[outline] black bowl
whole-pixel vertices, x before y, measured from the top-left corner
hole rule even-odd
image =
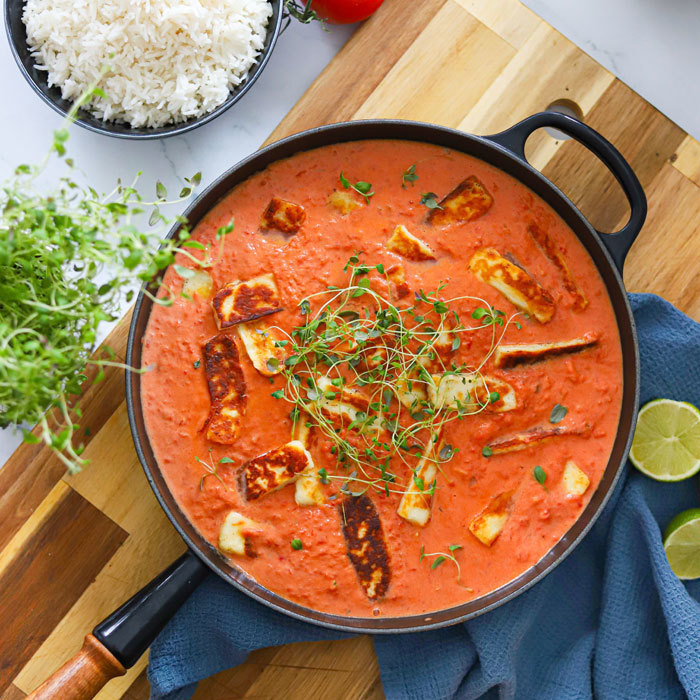
[[[114,137],[130,139],[157,139],[182,134],[214,119],[232,106],[248,91],[266,66],[280,32],[283,15],[283,0],[269,0],[272,7],[273,13],[269,21],[267,33],[262,51],[243,82],[231,91],[227,100],[211,112],[197,118],[171,125],[155,128],[134,128],[122,122],[106,122],[81,109],[78,113],[76,123],[90,131]],[[24,0],[5,0],[5,25],[12,53],[25,79],[42,100],[60,114],[66,117],[72,106],[72,101],[62,99],[60,88],[48,86],[46,73],[36,68],[27,43],[26,29],[22,19]]]

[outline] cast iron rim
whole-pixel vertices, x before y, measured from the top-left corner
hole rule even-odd
[[[126,372],[127,411],[136,451],[150,485],[163,509],[188,546],[209,569],[253,599],[277,611],[296,619],[339,631],[376,634],[424,631],[461,623],[492,610],[522,594],[558,566],[578,545],[593,526],[613,493],[623,471],[634,432],[639,404],[640,362],[635,323],[621,277],[597,232],[567,197],[538,171],[503,147],[487,139],[444,127],[418,122],[399,120],[364,120],[329,125],[298,133],[267,146],[229,169],[200,194],[184,214],[194,228],[203,215],[234,186],[270,163],[295,153],[334,143],[359,140],[393,138],[445,145],[481,159],[503,170],[524,184],[545,200],[566,222],[585,247],[601,275],[616,316],[623,356],[623,393],[618,429],[609,460],[600,482],[583,512],[557,543],[533,566],[511,581],[482,597],[457,606],[423,614],[398,617],[347,617],[320,612],[292,602],[270,591],[227,562],[197,531],[177,505],[158,468],[146,434],[140,403],[140,374]],[[140,366],[140,345],[152,304],[141,291],[136,303],[128,337],[126,363],[130,366]],[[168,239],[178,232],[178,225],[168,233]],[[480,151],[493,158],[475,155]]]

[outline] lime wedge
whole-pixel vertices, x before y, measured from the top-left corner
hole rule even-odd
[[[629,457],[634,466],[647,476],[660,481],[678,481],[692,476],[700,471],[700,411],[692,404],[666,399],[657,399],[649,402],[642,407],[638,417],[638,421]]]
[[[685,511],[675,516],[668,526],[664,536],[664,546],[672,571],[681,579],[691,579],[700,578],[700,508],[693,508]]]

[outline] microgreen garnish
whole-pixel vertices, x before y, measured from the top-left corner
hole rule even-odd
[[[87,463],[81,456],[83,446],[73,441],[81,433],[75,399],[87,377],[88,364],[98,369],[92,381],[102,380],[106,366],[124,367],[109,350],[91,360],[100,322],[116,320],[122,302],[133,299],[135,283],[160,283],[164,269],[174,263],[193,274],[193,269],[212,265],[208,247],[190,239],[183,217],[166,218],[161,209],[188,196],[201,179],[199,172],[189,179],[181,197],[167,203],[167,190],[160,181],[156,186],[155,199],[143,197],[136,188],[138,176],[128,185],[118,181],[112,193],[103,196],[81,181],[71,159],[65,157],[68,131],[66,127],[55,130],[50,152],[39,165],[19,165],[12,177],[0,185],[0,427],[38,425],[36,432],[23,431],[25,441],[46,443],[71,473]],[[44,171],[54,156],[62,158],[68,172],[51,188]],[[72,123],[79,108],[100,91],[94,86],[76,101],[66,120]],[[174,303],[171,293],[153,297],[150,287],[144,293],[157,303],[167,305]],[[183,225],[175,237],[163,240],[164,232],[176,221]],[[151,212],[148,226],[141,223]]]
[[[421,196],[420,203],[424,205],[429,209],[444,209],[438,202],[438,195],[432,192],[428,192],[426,193],[422,193]]]
[[[480,320],[483,326],[495,325],[504,326],[504,312],[490,307],[486,309],[482,307],[477,307],[472,314],[472,318],[476,320]]]
[[[560,422],[564,419],[568,412],[568,409],[562,405],[557,403],[552,409],[550,415],[550,423],[555,424]]]
[[[370,199],[374,194],[371,183],[363,181],[358,181],[353,184],[345,177],[342,170],[339,177],[342,186],[346,189],[352,189],[362,196],[365,200],[366,204],[369,205]]]
[[[301,1],[301,5],[299,0],[284,0],[284,9],[289,16],[304,24],[308,24],[314,21],[320,22],[326,32],[328,30],[325,24],[325,19],[319,15],[316,11],[311,8],[312,0],[306,0],[306,2]]]
[[[195,456],[195,460],[204,467],[205,473],[200,480],[199,487],[200,491],[203,490],[207,477],[214,476],[228,491],[228,487],[219,474],[215,465],[210,463]],[[219,460],[220,464],[232,463],[234,461],[227,457],[225,457]],[[209,450],[209,458],[211,461],[211,447]]]
[[[193,368],[196,369],[198,369],[201,365],[201,361],[199,360],[195,360],[193,364]]]
[[[457,568],[457,582],[461,584],[461,569],[459,563],[453,553],[463,548],[462,545],[456,544],[448,546],[448,552],[439,552],[429,553],[425,552],[424,545],[421,545],[419,560],[422,562],[425,558],[434,557],[430,567],[433,571],[447,560],[451,561]]]
[[[416,164],[412,164],[407,170],[403,172],[402,177],[402,187],[406,190],[406,183],[411,183],[413,187],[415,182],[418,178],[418,176],[416,173]]]
[[[297,551],[303,549],[303,544],[300,538],[295,538],[291,540],[291,547],[292,549]]]
[[[483,456],[488,458],[488,457],[492,456],[493,452],[492,448],[487,445],[482,448],[482,454]]]
[[[546,472],[544,470],[539,464],[533,469],[533,475],[535,479],[540,485],[544,486],[547,478]]]
[[[305,423],[316,428],[329,445],[339,471],[318,473],[323,480],[341,482],[339,489],[345,495],[357,495],[371,489],[387,495],[406,492],[411,486],[431,495],[438,487],[434,478],[427,484],[415,470],[420,458],[432,461],[439,467],[458,451],[448,444],[435,449],[446,424],[486,409],[488,400],[461,406],[435,407],[426,397],[400,403],[405,391],[421,390],[423,397],[435,384],[434,376],[447,372],[466,372],[482,378],[481,370],[502,337],[508,324],[462,324],[457,309],[467,304],[470,313],[476,303],[494,316],[498,315],[485,301],[471,297],[443,298],[444,284],[432,291],[418,290],[412,306],[400,308],[374,288],[385,273],[383,266],[365,263],[360,252],[351,256],[344,268],[346,283],[313,294],[303,301],[307,306],[302,323],[287,333],[289,353],[281,373],[287,385],[272,395],[291,403],[293,421],[303,414]],[[477,332],[491,339],[489,352],[473,367],[458,363],[459,336]],[[327,405],[347,405],[352,391],[363,393],[367,408],[353,408],[339,423],[338,414],[327,410]],[[395,471],[401,467],[401,478]]]

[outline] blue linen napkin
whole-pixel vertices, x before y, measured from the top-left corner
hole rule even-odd
[[[528,700],[629,699],[700,700],[700,581],[682,582],[671,572],[661,542],[661,530],[678,511],[699,505],[698,478],[675,484],[656,483],[628,467],[599,520],[573,554],[532,589],[497,609],[469,622],[440,630],[411,634],[373,637],[387,699],[480,698],[524,698]],[[151,647],[149,673],[153,700],[188,700],[200,679],[243,662],[253,649],[292,642],[335,639],[348,635],[293,620],[256,603],[212,574],[185,604]],[[700,326],[657,296],[641,294],[630,296],[638,329],[642,363],[642,403],[660,397],[686,400],[700,406]]]

